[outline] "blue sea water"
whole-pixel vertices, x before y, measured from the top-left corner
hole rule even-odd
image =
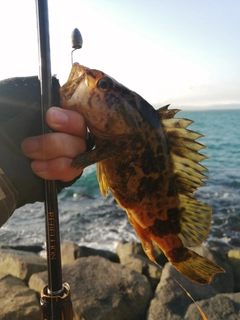
[[[188,128],[205,135],[198,141],[208,147],[201,152],[208,156],[209,160],[204,160],[201,164],[209,169],[209,178],[204,186],[196,192],[196,197],[212,206],[213,212],[212,225],[206,242],[211,245],[227,245],[231,247],[240,247],[240,134],[239,130],[240,116],[240,110],[208,110],[204,111],[186,111],[178,113],[175,117],[183,117],[196,121]],[[129,223],[125,212],[118,207],[111,195],[104,199],[100,194],[96,177],[95,165],[85,169],[82,177],[72,186],[62,191],[59,197],[60,229],[61,241],[73,241],[79,244],[90,246],[97,248],[113,249],[119,240],[138,240],[133,229]],[[42,202],[27,205],[17,210],[9,220],[0,230],[0,244],[20,245],[25,244],[44,244],[45,238],[44,212]]]

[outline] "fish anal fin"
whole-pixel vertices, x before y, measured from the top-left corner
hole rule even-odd
[[[153,246],[152,241],[148,234],[147,233],[144,228],[141,227],[131,215],[129,212],[127,212],[129,220],[136,232],[142,244],[144,251],[148,257],[152,262],[156,263],[156,261],[153,254]]]

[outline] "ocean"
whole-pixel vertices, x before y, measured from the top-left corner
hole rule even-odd
[[[208,147],[201,152],[210,158],[200,163],[209,169],[207,183],[196,192],[196,197],[210,205],[213,210],[212,223],[209,234],[204,244],[211,246],[221,246],[226,245],[233,248],[240,248],[240,133],[239,129],[240,117],[240,110],[209,110],[204,111],[185,111],[178,113],[175,117],[184,117],[192,120],[196,123],[190,125],[189,129],[196,131],[205,136],[197,140]],[[139,241],[124,212],[116,203],[110,193],[105,200],[100,193],[96,176],[96,169],[94,165],[85,169],[82,177],[72,186],[63,190],[59,196],[59,213],[61,242],[72,241],[78,244],[101,249],[115,250],[116,245],[120,240],[133,241]],[[10,219],[0,230],[0,245],[45,245],[45,233],[44,210],[42,202],[27,205],[16,210]]]

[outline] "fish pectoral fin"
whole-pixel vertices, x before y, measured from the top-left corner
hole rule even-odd
[[[169,260],[173,265],[176,269],[189,279],[195,282],[202,284],[208,284],[211,280],[214,275],[218,273],[225,273],[225,270],[219,266],[207,259],[201,256],[189,249],[183,247],[176,250],[175,248],[174,254],[168,253],[166,255]]]
[[[129,212],[127,212],[129,220],[136,232],[142,244],[144,251],[148,257],[152,262],[157,263],[153,255],[153,248],[152,241],[148,234],[147,233],[144,228],[141,227],[131,215]]]
[[[71,165],[74,168],[84,168],[95,163],[99,162],[103,160],[111,157],[115,155],[117,150],[114,147],[114,146],[109,143],[98,147],[92,150],[79,155],[75,157]]]
[[[97,165],[97,177],[99,184],[100,190],[104,197],[106,197],[108,192],[109,187],[106,176],[104,172],[104,168],[101,162],[100,161]]]

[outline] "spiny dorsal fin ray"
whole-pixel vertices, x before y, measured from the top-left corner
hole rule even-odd
[[[192,174],[194,170],[194,177],[201,179],[208,179],[208,176],[204,175],[203,173],[198,170],[196,170],[179,162],[176,162],[175,165],[175,172],[181,172],[181,173],[186,175],[189,176],[189,174]]]
[[[169,119],[174,117],[174,115],[180,111],[182,110],[176,109],[169,109],[167,108],[171,105],[169,104],[165,106],[164,106],[157,110],[158,113],[161,120],[165,119]]]
[[[201,180],[194,180],[194,178],[185,176],[185,177],[178,175],[176,175],[176,179],[179,186],[180,186],[178,190],[179,193],[187,194],[187,193],[191,194],[199,187],[205,183]]]
[[[187,138],[168,136],[168,139],[170,143],[170,145],[175,145],[181,147],[186,147],[194,151],[198,151],[202,149],[206,148],[206,146],[198,142]]]
[[[187,167],[191,168],[193,171],[195,170],[200,172],[205,171],[209,172],[207,171],[209,170],[200,164],[190,159],[179,157],[178,155],[172,154],[172,156],[174,163],[179,163],[186,166]]]
[[[193,121],[188,119],[180,118],[170,118],[166,119],[163,119],[162,122],[163,123],[165,127],[169,127],[182,128],[188,128],[186,127],[195,122]]]
[[[187,179],[185,180],[189,179],[191,181],[200,185],[205,184],[205,182],[201,180],[203,179],[202,177],[195,174],[196,175],[192,175],[190,171],[190,174],[186,172],[183,171],[183,173],[182,171],[180,175],[177,171],[176,173],[176,177],[182,178],[181,177],[183,178],[181,179]]]
[[[199,138],[203,137],[203,135],[196,132],[192,131],[188,129],[182,128],[168,127],[164,127],[165,130],[167,134],[171,135],[175,137],[185,138],[193,140],[195,140]]]
[[[208,157],[197,152],[192,150],[185,147],[186,148],[182,147],[176,146],[174,148],[174,153],[183,158],[187,157],[192,160],[196,162],[198,162],[208,158]]]

